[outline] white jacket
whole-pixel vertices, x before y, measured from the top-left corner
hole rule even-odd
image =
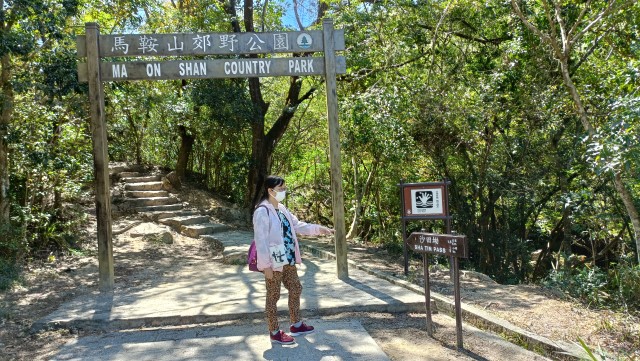
[[[261,271],[271,267],[274,271],[282,271],[282,267],[273,268],[269,254],[269,247],[275,245],[284,244],[282,223],[273,205],[267,200],[263,200],[255,210],[253,216],[254,240],[255,240],[257,255],[257,268]],[[302,222],[289,212],[283,204],[279,204],[279,210],[285,215],[294,231],[292,235],[295,249],[295,264],[301,264],[301,256],[296,233],[302,235],[320,235],[320,225]]]

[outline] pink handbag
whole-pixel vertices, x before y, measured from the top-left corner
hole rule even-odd
[[[263,272],[257,269],[257,252],[255,242],[255,240],[252,240],[252,241],[249,248],[247,258],[247,263],[250,271],[259,272]],[[256,209],[260,207],[264,207],[267,211],[268,213],[268,208],[264,206],[258,206]],[[269,225],[269,230],[271,226],[272,225]]]
[[[248,266],[250,271],[258,272],[262,272],[257,269],[257,253],[256,249],[255,240],[252,240],[251,244],[249,248],[247,259]]]

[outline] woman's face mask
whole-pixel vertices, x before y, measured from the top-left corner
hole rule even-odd
[[[279,202],[280,202],[285,199],[286,193],[286,188],[284,187],[277,187],[283,190],[277,191],[276,188],[273,188],[274,195],[273,195],[275,199]]]
[[[276,192],[275,197],[275,199],[279,202],[283,201],[284,200],[286,195],[286,191],[279,191],[281,192]]]

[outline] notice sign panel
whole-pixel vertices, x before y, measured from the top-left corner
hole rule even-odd
[[[210,60],[188,60],[137,62],[119,62],[115,63],[105,62],[100,64],[101,79],[104,81],[141,80],[203,79],[210,78],[237,78],[283,76],[325,75],[325,61],[323,57],[298,57],[296,58],[265,58]],[[336,74],[346,74],[346,61],[344,56],[336,56]],[[87,72],[86,63],[78,63],[78,77],[80,82],[87,82]]]
[[[404,205],[403,216],[414,218],[444,218],[447,214],[447,197],[444,184],[424,184],[420,185],[408,185],[403,188]]]
[[[461,235],[441,234],[414,232],[409,237],[407,240],[407,244],[412,251],[419,253],[425,253],[462,258],[469,258],[469,252],[466,236]]]

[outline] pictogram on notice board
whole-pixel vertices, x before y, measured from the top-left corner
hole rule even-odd
[[[448,213],[447,201],[447,197],[444,184],[440,183],[432,184],[424,183],[426,184],[406,185],[403,188],[404,206],[403,217],[416,218],[432,218],[447,217]]]

